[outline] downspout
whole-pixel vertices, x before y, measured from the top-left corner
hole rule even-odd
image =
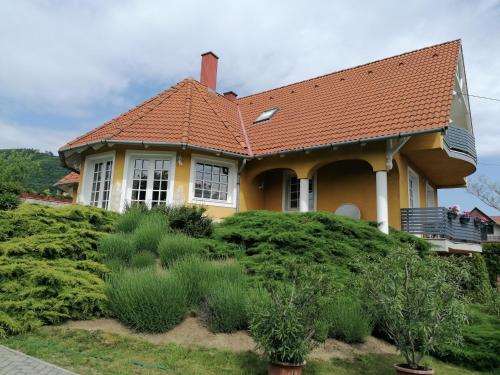
[[[236,212],[240,212],[240,177],[241,173],[244,169],[247,163],[247,159],[243,159],[241,164],[238,170],[237,177],[237,188],[236,207]]]

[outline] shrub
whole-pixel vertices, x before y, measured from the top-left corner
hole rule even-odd
[[[468,276],[461,286],[471,301],[475,303],[484,303],[491,300],[492,290],[484,257],[480,254],[473,254],[469,257],[465,257],[458,255],[458,261],[462,263],[462,267],[467,268]]]
[[[68,319],[89,319],[103,315],[106,309],[103,278],[108,271],[107,267],[97,262],[103,260],[103,255],[96,250],[100,238],[113,227],[116,214],[95,208],[77,206],[52,207],[24,204],[15,210],[0,211],[0,335],[25,332],[44,324],[58,323]]]
[[[116,231],[121,232],[128,233],[132,233],[139,225],[141,221],[147,214],[147,208],[144,206],[138,205],[134,205],[127,208],[125,213],[118,218],[116,225]]]
[[[186,295],[183,285],[175,275],[162,271],[154,272],[150,269],[127,270],[110,276],[106,286],[106,294],[108,298],[109,308],[118,319],[131,328],[143,332],[165,332],[179,323],[187,312]]]
[[[115,219],[117,215],[112,212],[90,207],[74,205],[51,207],[27,204],[23,204],[18,209],[9,211],[0,211],[0,241],[4,241],[16,238],[26,238],[38,234],[42,234],[67,233],[69,229],[99,232],[109,232],[113,229]]]
[[[346,295],[335,298],[327,304],[326,315],[328,326],[328,336],[348,343],[359,343],[364,342],[367,337],[371,335],[372,329],[372,324],[368,313],[362,306],[358,298]]]
[[[10,210],[14,209],[18,207],[21,201],[19,196],[21,192],[20,187],[16,184],[6,181],[0,181],[0,210]]]
[[[190,256],[176,262],[171,266],[170,271],[177,276],[179,280],[183,285],[186,292],[188,302],[192,309],[199,307],[211,290],[215,289],[214,284],[223,283],[244,284],[243,271],[239,264],[232,262],[211,262],[197,256]]]
[[[210,286],[214,284],[216,279],[213,264],[197,256],[190,256],[179,261],[173,264],[170,271],[175,275],[183,286],[189,305],[193,308],[198,307],[203,300],[209,290]]]
[[[136,254],[132,257],[130,261],[130,265],[135,268],[143,268],[152,267],[156,266],[156,258],[154,254],[150,252],[141,252],[137,254]]]
[[[488,244],[484,244],[482,248],[482,253],[485,259],[486,265],[488,271],[490,283],[493,287],[497,287],[497,278],[500,277],[500,243],[490,243]]]
[[[440,359],[479,370],[492,370],[500,368],[500,334],[500,317],[493,315],[487,311],[487,307],[479,305],[471,305],[467,308],[470,321],[468,325],[463,328],[463,342],[459,344],[448,343],[438,346],[432,354]]]
[[[248,320],[248,291],[242,279],[238,281],[228,279],[215,282],[210,286],[202,306],[202,316],[212,332],[232,332],[238,330],[247,328]]]
[[[124,264],[128,264],[133,256],[136,252],[136,248],[131,236],[124,234],[111,234],[103,236],[99,244],[99,250],[103,252],[108,260],[115,259],[120,261],[124,263]]]
[[[0,256],[0,283],[1,287],[0,300],[0,334],[15,334],[25,332],[45,324],[52,324],[61,322],[67,319],[89,319],[103,315],[105,311],[104,281],[100,278],[106,274],[107,270],[103,265],[90,261],[76,261],[67,259],[45,260],[40,260],[29,257],[20,258]]]
[[[489,314],[498,317],[496,318],[500,318],[500,288],[497,288],[493,290],[491,300],[488,302],[487,307]]]
[[[422,257],[411,247],[403,247],[394,251],[380,263],[366,265],[363,281],[365,296],[373,313],[382,329],[400,350],[406,361],[406,365],[413,369],[423,369],[419,364],[423,356],[445,344],[456,344],[460,342],[462,329],[466,322],[465,305],[462,300],[461,284],[467,277],[463,268],[458,266],[455,259],[430,255]]]
[[[411,241],[417,242],[421,248],[429,248],[429,243],[414,236],[408,236],[393,230],[389,236],[382,233],[374,226],[366,222],[347,218],[324,212],[292,213],[283,213],[264,211],[250,211],[239,213],[225,219],[222,223],[215,225],[214,240],[220,243],[220,247],[210,242],[207,248],[211,255],[217,257],[236,256],[252,277],[252,282],[258,283],[269,279],[280,281],[289,278],[290,267],[298,263],[328,277],[326,281],[336,286],[346,285],[352,278],[354,273],[359,273],[363,264],[376,261],[387,254],[389,248]]]
[[[327,292],[324,287],[324,282],[320,279],[310,279],[302,277],[291,284],[284,283],[275,285],[267,298],[262,298],[256,301],[252,301],[250,308],[250,331],[257,344],[257,348],[263,351],[271,362],[280,362],[296,364],[302,364],[310,352],[317,343],[316,338],[323,329],[322,311],[323,307],[321,303]]]
[[[203,243],[196,239],[182,234],[171,234],[162,238],[158,246],[158,252],[161,260],[161,264],[165,267],[171,266],[174,262],[193,255],[201,255],[203,250],[202,247]]]
[[[148,251],[156,253],[157,251],[158,245],[163,236],[169,232],[168,225],[165,216],[159,213],[149,213],[142,218],[138,226],[133,233],[133,239],[135,246],[138,251]]]
[[[173,230],[181,232],[189,236],[196,237],[210,237],[213,231],[213,226],[212,221],[209,217],[205,215],[206,208],[201,206],[171,206],[163,205],[153,209],[163,212],[167,216],[170,226]]]

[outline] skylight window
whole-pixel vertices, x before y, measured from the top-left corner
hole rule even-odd
[[[265,121],[270,119],[279,109],[280,108],[275,107],[267,110],[266,110],[259,115],[254,122],[255,123],[257,123]]]

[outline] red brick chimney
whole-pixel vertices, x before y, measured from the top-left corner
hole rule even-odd
[[[201,66],[200,83],[214,90],[215,92],[216,88],[217,74],[217,70],[218,58],[213,52],[209,51],[201,55],[202,57]]]
[[[232,91],[228,91],[223,94],[225,98],[226,98],[232,101],[235,101],[237,97],[237,94],[236,93]]]

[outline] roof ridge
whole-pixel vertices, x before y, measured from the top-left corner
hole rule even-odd
[[[186,145],[189,143],[190,129],[191,120],[192,96],[192,89],[193,83],[190,81],[188,81],[188,86],[186,91],[185,104],[185,112],[184,117],[181,143]]]
[[[124,117],[133,111],[149,103],[163,95],[175,90],[175,93],[178,89],[180,85],[181,88],[186,79],[183,80],[154,96],[149,98],[143,102],[137,105],[123,113],[107,121],[101,125],[89,131],[67,143],[66,145],[71,145],[75,143],[79,140],[98,131],[106,126],[111,124]],[[130,125],[138,119],[134,119],[131,123],[125,125],[127,126]],[[161,102],[157,104],[154,108],[166,99],[165,97]],[[123,129],[119,127],[120,131],[118,133]],[[172,92],[167,98],[171,96]],[[111,136],[117,135],[116,133]]]
[[[236,103],[236,106],[240,123],[244,137],[245,141],[247,145],[250,156],[253,156],[253,152],[246,128],[243,117],[241,112],[240,107],[238,103]]]
[[[135,123],[139,120],[143,118],[149,113],[151,112],[163,103],[166,99],[170,98],[173,94],[178,92],[180,88],[182,88],[186,83],[184,79],[183,81],[179,82],[167,90],[161,93],[162,99],[155,104],[145,110],[138,115],[132,120],[127,123],[123,124],[123,127],[118,126],[117,131],[112,133],[107,139],[114,137],[120,134],[127,127],[129,127]],[[159,95],[154,98],[158,98],[161,96]],[[146,104],[147,102],[143,103]]]
[[[235,100],[239,102],[244,99],[266,93],[271,92],[299,84],[330,76],[336,74],[345,72],[387,60],[400,57],[414,53],[420,52],[429,49],[442,46],[448,44],[459,42],[461,43],[461,39],[457,39],[449,41],[430,46],[425,47],[410,51],[387,57],[376,60],[362,64],[332,72],[318,76],[302,80],[259,92],[238,98]]]
[[[215,114],[223,124],[231,133],[240,147],[244,149],[248,149],[248,145],[241,138],[238,134],[236,134],[230,123],[223,117],[215,107],[205,90],[201,90],[195,85],[196,90],[200,93],[209,106]],[[193,82],[195,82],[194,79]]]

